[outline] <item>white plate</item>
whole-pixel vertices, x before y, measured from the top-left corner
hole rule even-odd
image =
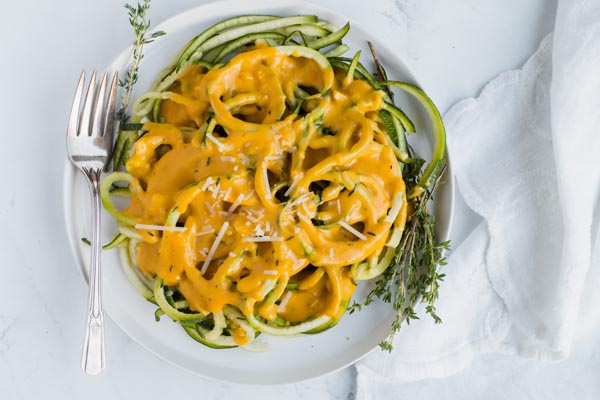
[[[357,313],[345,315],[337,326],[320,334],[293,338],[281,338],[262,335],[261,339],[269,342],[270,350],[263,353],[251,353],[241,349],[215,350],[205,347],[188,337],[182,328],[165,318],[158,324],[154,319],[155,306],[141,298],[130,285],[122,273],[116,250],[103,252],[103,294],[105,311],[131,337],[143,346],[168,362],[206,377],[229,382],[253,384],[279,384],[296,382],[320,376],[340,369],[353,363],[375,348],[389,333],[393,314],[390,305],[377,302]],[[215,22],[236,15],[254,13],[281,15],[314,14],[341,27],[348,19],[330,10],[297,1],[264,1],[258,4],[241,0],[218,2],[201,6],[173,17],[156,28],[168,33],[146,48],[134,99],[141,90],[147,89],[157,73],[170,62],[174,53],[190,39]],[[70,245],[75,258],[86,277],[89,261],[89,248],[81,243],[81,237],[90,237],[90,221],[88,190],[82,177],[66,162],[63,189],[65,219]],[[373,41],[391,79],[418,83],[402,61],[386,48],[385,41],[374,37],[357,22],[351,21],[351,31],[344,40],[354,51],[362,48],[365,65],[371,66],[366,40]],[[439,237],[445,241],[449,235],[453,203],[453,179],[446,178],[447,183],[440,187],[436,197],[435,206]],[[421,154],[428,155],[431,130],[424,113],[410,98],[398,96],[397,101],[413,119],[419,131],[428,135],[413,135],[411,142]],[[104,243],[117,231],[111,216],[103,212],[102,217]],[[131,52],[128,48],[111,65],[110,70],[119,70],[122,77]],[[358,288],[355,299],[367,293],[368,288],[364,285]]]

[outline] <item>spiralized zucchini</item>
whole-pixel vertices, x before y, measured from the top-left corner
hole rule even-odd
[[[101,188],[104,206],[120,222],[120,234],[129,238],[121,255],[127,277],[142,295],[160,307],[157,318],[163,314],[180,323],[192,338],[212,348],[244,347],[257,350],[254,339],[259,333],[286,336],[320,332],[335,325],[347,308],[358,280],[375,279],[390,265],[407,219],[407,195],[400,162],[407,157],[405,132],[415,130],[411,121],[391,100],[380,85],[359,61],[359,53],[352,60],[339,57],[349,48],[340,42],[349,30],[349,24],[337,29],[313,16],[279,17],[251,15],[233,18],[214,25],[190,41],[145,94],[137,98],[127,129],[130,138],[132,127],[142,127],[131,150],[121,149],[126,170],[107,175]],[[110,198],[124,192],[132,198],[128,207],[119,211]],[[115,182],[126,182],[127,189],[115,189]]]

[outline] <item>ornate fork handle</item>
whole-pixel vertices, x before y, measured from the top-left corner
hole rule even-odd
[[[87,374],[97,374],[103,370],[105,365],[105,354],[104,333],[103,312],[101,290],[101,267],[100,222],[100,196],[99,189],[100,175],[101,171],[98,169],[82,169],[91,189],[92,211],[92,232],[91,247],[90,288],[88,300],[88,314],[82,361],[82,367]]]
[[[107,73],[104,73],[98,89],[96,85],[96,70],[92,74],[83,106],[81,106],[85,76],[85,70],[80,76],[73,102],[67,128],[67,153],[72,164],[84,174],[91,189],[92,216],[91,258],[89,280],[88,315],[82,359],[82,369],[89,374],[97,374],[103,370],[105,365],[105,358],[103,312],[101,293],[101,279],[100,210],[100,177],[102,169],[109,163],[113,145],[113,136],[118,76],[115,72],[107,94]]]

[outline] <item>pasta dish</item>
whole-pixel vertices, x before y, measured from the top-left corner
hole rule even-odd
[[[156,319],[164,314],[180,323],[192,338],[213,348],[241,347],[260,350],[262,344],[254,341],[258,333],[287,336],[320,332],[335,325],[347,309],[358,281],[378,278],[395,259],[410,209],[402,169],[408,156],[403,134],[415,130],[411,120],[393,103],[387,91],[359,64],[359,53],[350,60],[340,56],[348,48],[339,42],[349,29],[348,25],[338,30],[314,17],[288,17],[246,16],[220,22],[191,41],[159,77],[151,89],[135,100],[131,122],[121,128],[134,139],[123,142],[114,162],[126,168],[109,174],[102,182],[103,205],[118,220],[121,258],[126,275],[142,295],[157,305]],[[118,208],[112,199],[117,195],[131,198],[126,208]],[[404,89],[414,94],[417,89],[405,83]]]

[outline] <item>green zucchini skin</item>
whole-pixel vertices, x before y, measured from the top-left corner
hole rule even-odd
[[[439,111],[429,96],[421,89],[415,86],[405,82],[395,81],[384,81],[380,84],[384,85],[397,87],[415,98],[425,110],[433,125],[434,142],[434,146],[431,158],[417,185],[425,191],[437,177],[443,168],[445,163],[446,139],[446,133],[444,124],[441,115]],[[419,194],[414,192],[412,195]]]
[[[159,307],[173,320],[180,323],[196,323],[204,321],[206,317],[206,314],[194,313],[186,313],[181,311],[176,308],[169,302],[165,293],[165,286],[163,285],[163,281],[160,277],[156,277],[154,283],[154,298]]]
[[[329,46],[342,40],[342,38],[346,36],[350,28],[350,24],[346,23],[342,28],[335,32],[331,33],[331,34],[307,43],[307,47],[315,49],[320,49]]]
[[[249,34],[261,32],[269,32],[278,29],[301,24],[317,22],[318,18],[314,16],[275,17],[267,16],[244,16],[237,19],[223,21],[222,27],[218,28],[212,27],[195,38],[184,51],[177,62],[177,70],[180,70],[187,62],[196,58],[200,58],[208,52],[225,44]],[[259,22],[262,18],[261,22],[247,24],[243,24],[250,20]],[[227,30],[226,28],[237,26],[237,27]]]
[[[252,33],[245,35],[226,44],[222,48],[214,59],[214,63],[218,63],[224,59],[227,56],[244,46],[250,43],[256,42],[258,40],[273,40],[277,41],[282,42],[286,39],[286,36],[280,33],[276,32],[258,32],[256,33]]]
[[[127,240],[126,236],[120,233],[116,235],[107,243],[108,244],[102,245],[102,250],[109,250],[113,248],[121,246],[125,240]],[[90,246],[91,244],[90,240],[84,237],[80,240],[87,245]]]
[[[326,315],[305,321],[301,323],[287,326],[277,325],[272,323],[263,321],[260,317],[254,315],[250,315],[245,317],[248,322],[254,329],[273,336],[283,336],[292,337],[301,335],[315,329],[319,329],[322,327],[331,323],[332,318]]]
[[[221,337],[218,341],[213,342],[206,340],[204,336],[201,332],[198,325],[185,323],[181,325],[185,331],[191,338],[200,343],[210,348],[217,349],[228,349],[238,347],[237,345],[229,343],[229,341],[221,338],[228,338],[226,337]]]
[[[232,27],[240,26],[268,21],[275,19],[279,17],[264,15],[246,15],[230,18],[222,21],[210,27],[198,35],[187,44],[183,49],[176,63],[177,69],[181,69],[184,63],[193,55],[200,45],[210,38]]]
[[[317,334],[323,332],[332,328],[337,325],[348,309],[349,301],[344,301],[341,303],[343,310],[342,314],[339,317],[335,318],[330,318],[332,319],[328,322],[322,325],[311,330],[304,332],[307,334]]]

